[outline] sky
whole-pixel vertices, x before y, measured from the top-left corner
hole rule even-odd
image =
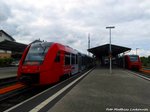
[[[53,42],[63,43],[61,44],[67,45],[80,51],[80,52],[87,53],[88,43],[88,35],[90,32],[90,38],[91,42],[89,46],[94,47],[109,43],[109,30],[105,28],[108,26],[116,26],[112,31],[112,44],[123,46],[127,47],[132,48],[130,54],[135,54],[136,47],[138,48],[137,53],[141,56],[146,56],[150,55],[150,0],[0,0],[0,29],[2,29],[12,36],[17,42],[28,44],[37,39]]]

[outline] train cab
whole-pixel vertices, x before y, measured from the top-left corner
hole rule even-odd
[[[126,55],[125,57],[126,65],[125,63],[126,67],[126,68],[131,69],[137,69],[137,70],[141,69],[141,63],[140,59],[138,55]]]

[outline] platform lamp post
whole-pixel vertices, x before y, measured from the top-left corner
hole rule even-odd
[[[109,45],[109,54],[110,66],[110,75],[112,72],[112,55],[111,42],[111,29],[116,28],[113,26],[108,26],[110,27],[106,27],[106,29],[109,29],[110,36],[109,41],[110,42]]]

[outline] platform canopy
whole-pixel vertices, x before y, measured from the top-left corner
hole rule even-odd
[[[0,43],[0,48],[1,50],[5,50],[17,52],[23,52],[27,46],[28,45],[24,44],[12,41],[5,40],[1,42]]]
[[[109,55],[109,45],[111,44],[106,44],[101,46],[100,46],[88,49],[88,51],[92,53],[94,55],[98,57],[107,56]],[[112,52],[112,56],[116,56],[121,53],[123,53],[127,51],[131,50],[131,48],[129,48],[121,46],[115,45],[111,45]]]

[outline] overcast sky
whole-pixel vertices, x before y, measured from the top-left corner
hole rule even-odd
[[[139,47],[138,53],[141,56],[146,55],[144,56],[150,55],[150,0],[0,0],[0,28],[7,32],[9,34],[18,42],[26,43],[27,44],[35,40],[35,39],[39,39],[48,41],[57,42],[67,45],[76,49],[82,52],[87,53],[87,49],[88,33],[90,33],[91,39],[91,47],[93,47],[104,44],[109,43],[109,33],[107,28],[106,30],[106,26],[115,26],[115,29],[112,30],[112,44],[114,44],[132,48],[131,54],[135,53],[135,49]]]

